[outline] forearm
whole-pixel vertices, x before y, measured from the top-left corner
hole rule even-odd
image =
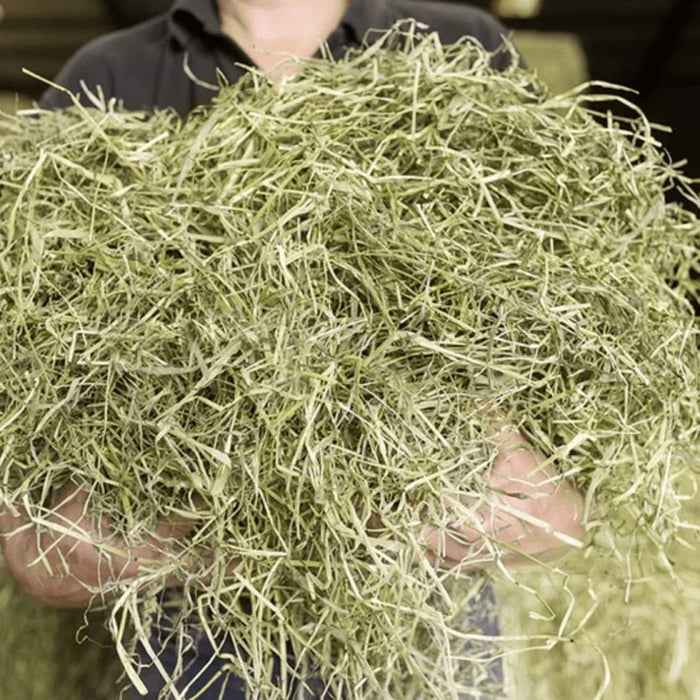
[[[45,537],[40,534],[31,519],[24,513],[13,514],[7,509],[0,511],[0,546],[7,570],[22,590],[31,597],[47,605],[54,607],[83,607],[92,599],[92,592],[76,578],[69,575],[59,547],[48,547],[44,552]]]
[[[172,561],[181,566],[184,552],[179,540],[187,535],[196,524],[191,520],[176,519],[158,524],[153,535],[148,536],[136,546],[132,546],[114,532],[113,524],[106,518],[95,518],[87,512],[88,494],[83,490],[69,486],[58,495],[54,509],[43,518],[40,526],[21,510],[0,509],[0,545],[8,570],[24,592],[46,604],[56,607],[83,607],[96,596],[107,598],[116,593],[120,583],[145,575],[156,577],[164,587],[178,585],[182,581],[167,573]]]

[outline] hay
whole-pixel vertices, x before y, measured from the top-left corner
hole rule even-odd
[[[25,596],[6,572],[0,558],[0,627],[2,634],[0,641],[0,697],[4,700],[48,700],[52,698],[69,698],[77,700],[113,700],[115,696],[115,684],[121,673],[121,667],[105,626],[106,616],[104,612],[93,612],[88,615],[82,610],[50,609]]]
[[[679,543],[669,549],[676,581],[671,582],[654,546],[637,547],[637,554],[620,566],[598,553],[587,558],[576,555],[559,562],[557,573],[538,570],[518,573],[518,588],[503,580],[498,586],[503,632],[517,641],[512,646],[513,653],[508,660],[510,675],[516,681],[509,696],[515,700],[557,700],[563,697],[579,700],[629,698],[697,700],[700,683],[700,670],[696,661],[700,652],[700,570],[697,553],[697,538],[693,538],[694,547],[689,548]],[[700,527],[700,500],[696,497],[688,507],[686,517],[696,528]]]
[[[492,71],[484,49],[467,39],[450,48],[395,31],[376,44],[336,62],[311,59],[297,78],[275,87],[254,72],[184,123],[166,111],[147,116],[121,112],[114,104],[2,118],[0,191],[0,489],[4,503],[23,504],[44,527],[56,493],[69,481],[88,490],[90,511],[110,518],[127,540],[137,545],[163,520],[186,517],[197,521],[186,556],[147,566],[138,581],[109,583],[104,592],[117,595],[111,626],[126,665],[127,628],[147,633],[156,592],[170,574],[183,577],[182,617],[175,636],[185,646],[193,629],[230,633],[241,653],[230,664],[263,698],[279,697],[293,676],[321,675],[336,690],[351,689],[353,697],[451,697],[471,689],[498,692],[482,679],[498,643],[483,645],[476,630],[457,625],[477,588],[413,560],[424,548],[418,536],[423,521],[450,522],[441,495],[452,492],[468,499],[465,515],[490,498],[488,475],[495,451],[493,420],[512,422],[587,494],[590,547],[611,532],[611,561],[631,537],[664,553],[683,531],[680,479],[697,474],[700,401],[696,324],[689,299],[697,295],[699,221],[687,210],[664,199],[673,186],[698,204],[689,184],[663,155],[646,120],[600,123],[591,112],[597,98],[580,89],[553,98],[527,70]],[[270,685],[271,659],[291,649],[295,663],[277,690]],[[489,549],[496,560],[508,547],[494,539]],[[382,529],[367,528],[372,513],[380,516]]]

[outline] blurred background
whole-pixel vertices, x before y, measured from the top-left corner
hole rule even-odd
[[[639,91],[636,100],[653,122],[670,126],[673,131],[660,137],[675,159],[689,159],[685,172],[700,178],[700,140],[697,136],[698,111],[700,106],[700,1],[694,0],[472,0],[471,4],[483,7],[498,15],[514,33],[516,42],[528,61],[557,92],[589,78],[603,80],[633,87]],[[77,48],[95,36],[141,21],[168,9],[172,0],[0,0],[2,17],[0,27],[0,108],[7,111],[38,97],[42,85],[22,73],[23,67],[50,79]]]

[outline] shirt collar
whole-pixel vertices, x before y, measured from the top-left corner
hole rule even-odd
[[[167,20],[169,32],[174,39],[183,47],[188,45],[193,36],[204,34],[215,36],[222,34],[215,0],[176,0],[168,13]]]
[[[168,14],[168,27],[171,35],[182,47],[187,46],[194,35],[205,34],[212,36],[222,36],[216,0],[176,0]],[[398,14],[392,9],[389,0],[351,0],[342,23],[351,30],[356,40],[361,41],[369,30],[389,28],[398,18]]]

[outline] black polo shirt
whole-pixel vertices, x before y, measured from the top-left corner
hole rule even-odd
[[[171,107],[184,116],[197,106],[208,104],[218,89],[221,76],[230,83],[235,82],[253,62],[232,39],[222,32],[215,0],[177,0],[168,13],[125,30],[112,33],[92,41],[77,52],[58,75],[55,82],[80,95],[82,81],[92,92],[100,85],[105,97],[120,99],[126,109],[141,110]],[[351,0],[348,9],[340,24],[327,40],[332,55],[339,59],[348,47],[360,44],[370,30],[387,29],[399,20],[412,18],[428,27],[422,31],[437,31],[443,44],[449,44],[466,35],[476,37],[490,52],[501,48],[506,30],[496,19],[482,10],[470,6],[422,0]],[[70,105],[69,96],[53,88],[46,91],[39,102],[43,108],[58,108]],[[503,68],[511,59],[505,50],[494,57],[494,67]]]

